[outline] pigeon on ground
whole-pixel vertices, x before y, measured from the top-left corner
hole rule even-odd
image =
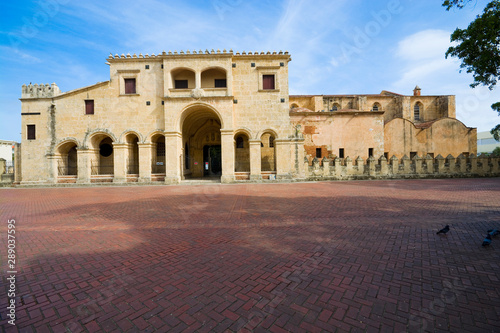
[[[482,244],[483,247],[489,246],[490,245],[492,240],[490,234],[487,234]]]
[[[500,234],[500,231],[497,229],[491,229],[487,231],[492,237],[494,237]]]
[[[439,230],[436,234],[445,234],[450,230],[449,225],[446,225],[443,229]]]

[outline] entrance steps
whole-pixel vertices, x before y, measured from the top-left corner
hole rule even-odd
[[[218,178],[197,178],[181,180],[180,184],[183,185],[201,185],[216,184],[220,184],[221,182],[220,177],[216,177]]]

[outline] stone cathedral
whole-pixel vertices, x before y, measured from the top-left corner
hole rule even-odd
[[[382,90],[380,94],[358,95],[288,95],[288,67],[292,58],[287,52],[205,51],[164,52],[157,54],[110,55],[107,60],[110,70],[110,80],[62,93],[56,84],[22,85],[22,139],[20,151],[21,169],[19,178],[20,184],[126,182],[173,184],[192,179],[208,179],[228,183],[238,181],[304,180],[305,161],[353,158],[357,159],[427,156],[476,154],[476,129],[467,127],[455,117],[455,96],[423,96],[418,86],[409,96]]]

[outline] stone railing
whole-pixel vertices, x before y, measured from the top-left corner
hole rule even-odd
[[[445,158],[440,155],[434,158],[429,155],[423,158],[417,155],[412,160],[405,155],[400,160],[394,156],[388,160],[383,156],[377,160],[372,157],[365,161],[359,157],[354,161],[349,157],[342,159],[338,158],[332,159],[323,158],[322,160],[315,158],[312,161],[312,166],[306,156],[304,161],[305,165],[305,178],[309,180],[339,180],[362,179],[385,179],[408,178],[440,178],[463,177],[489,177],[500,176],[500,158],[483,155],[477,156],[473,155],[467,156],[461,155],[456,158],[450,155]]]

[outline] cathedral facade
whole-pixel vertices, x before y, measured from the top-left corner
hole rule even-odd
[[[288,92],[288,67],[291,57],[287,52],[208,51],[163,52],[157,55],[110,55],[107,61],[110,68],[110,80],[63,93],[56,85],[22,85],[22,130],[20,183],[25,184],[63,183],[132,182],[149,183],[153,182],[176,183],[189,179],[215,179],[225,183],[248,180],[255,181],[304,179],[304,159],[325,158],[367,158],[439,155],[476,154],[476,129],[467,127],[455,118],[455,96],[423,96],[417,86],[411,97],[385,91],[375,95],[290,96]]]

